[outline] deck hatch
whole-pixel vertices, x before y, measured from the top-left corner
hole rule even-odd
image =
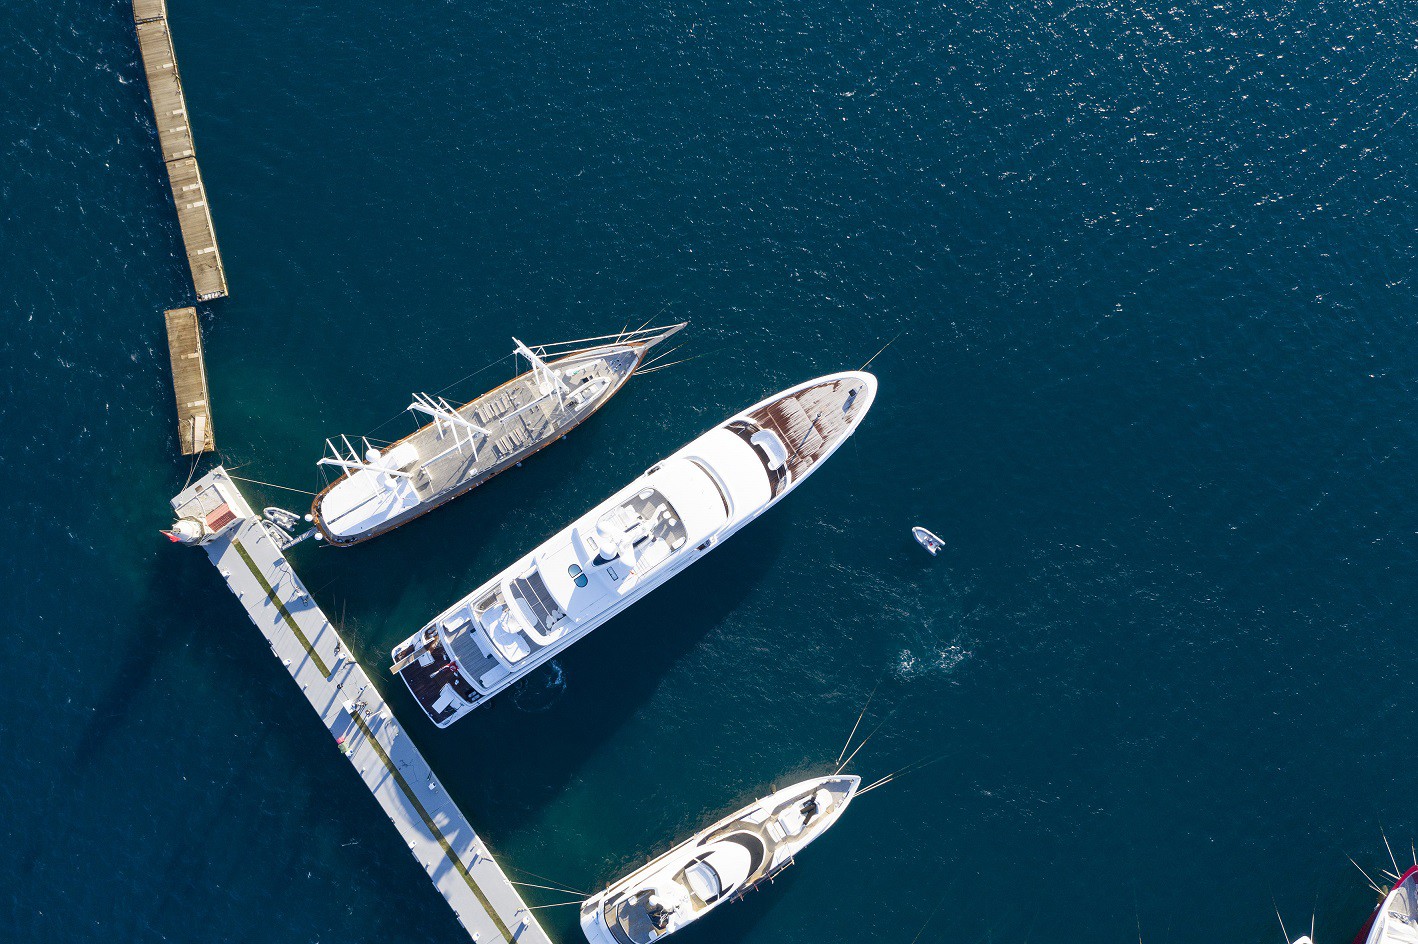
[[[511,581],[512,595],[526,604],[542,628],[549,628],[566,615],[550,593],[539,571],[533,570],[526,575]]]

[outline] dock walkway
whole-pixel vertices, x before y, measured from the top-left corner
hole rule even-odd
[[[179,517],[198,518],[218,534],[202,547],[292,677],[423,868],[474,941],[550,944],[549,938],[427,764],[333,626],[313,600],[266,529],[220,465],[174,497],[171,505]]]
[[[167,170],[196,295],[200,302],[228,295],[222,261],[217,246],[205,189],[196,160],[187,108],[167,21],[165,0],[133,0],[133,13],[164,163]]]
[[[195,307],[165,311],[166,328],[176,401],[181,452],[184,456],[211,451],[215,448],[208,388],[199,325]]]

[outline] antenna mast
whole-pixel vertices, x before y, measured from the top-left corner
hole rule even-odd
[[[533,372],[537,379],[539,388],[544,393],[555,391],[560,406],[564,407],[564,394],[569,393],[571,389],[540,356],[514,336],[513,340],[516,347],[516,352],[528,359],[532,366]]]

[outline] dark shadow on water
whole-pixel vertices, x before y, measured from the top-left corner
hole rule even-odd
[[[133,631],[128,635],[129,642],[107,688],[94,697],[95,712],[74,746],[73,763],[67,774],[81,778],[106,752],[110,737],[124,728],[134,706],[154,680],[156,667],[190,638],[194,626],[207,622],[210,617],[204,617],[205,608],[195,602],[211,594],[208,575],[202,571],[210,568],[203,554],[184,548],[171,547],[164,551],[147,576],[147,583],[130,615]]]
[[[470,809],[497,809],[490,821],[492,837],[518,829],[555,798],[614,733],[648,701],[675,663],[724,621],[768,573],[792,526],[790,519],[772,516],[754,523],[570,649],[517,686],[442,732],[425,719],[402,685],[392,686],[386,695],[453,796]],[[564,678],[564,689],[556,690],[557,679]]]

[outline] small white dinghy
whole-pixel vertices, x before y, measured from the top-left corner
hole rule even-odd
[[[944,545],[943,540],[926,528],[919,526],[912,527],[912,533],[916,540],[923,547],[934,557]]]

